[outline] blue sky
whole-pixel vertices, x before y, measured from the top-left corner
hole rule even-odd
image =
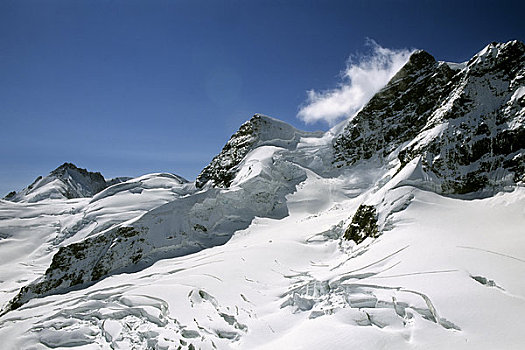
[[[465,61],[491,41],[525,40],[524,6],[522,1],[294,1],[248,1],[194,0],[150,1],[0,0],[0,195],[23,188],[39,175],[45,175],[67,160],[92,171],[99,171],[107,178],[118,176],[135,176],[150,172],[164,171],[176,173],[192,180],[221,148],[235,130],[255,113],[263,113],[286,121],[299,128],[308,130],[327,129],[328,123],[321,121],[306,125],[297,115],[307,101],[309,89],[319,92],[335,89],[345,82],[340,73],[345,70],[350,55],[358,62],[360,55],[374,51],[369,39],[397,54],[404,49],[425,49],[440,60]]]

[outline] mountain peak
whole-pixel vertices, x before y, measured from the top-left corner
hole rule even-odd
[[[34,182],[18,193],[12,191],[5,199],[16,202],[24,201],[35,202],[46,199],[68,199],[75,198],[90,197],[111,185],[115,183],[121,182],[121,179],[114,179],[107,182],[100,172],[91,172],[85,169],[77,167],[74,163],[66,162],[50,172],[48,176],[43,177],[39,176]]]
[[[379,91],[347,125],[343,131],[334,139],[335,159],[339,166],[352,164],[361,159],[368,159],[376,155],[386,156],[400,145],[414,138],[426,124],[433,107],[439,103],[449,92],[452,87],[447,85],[454,72],[448,65],[438,63],[431,54],[419,49],[411,55],[409,61],[400,69],[383,89]]]
[[[75,164],[68,162],[66,162],[64,163],[51,172],[52,173],[60,173],[68,169],[75,169],[73,170],[79,169]],[[85,170],[84,168],[83,170]]]
[[[62,177],[67,173],[77,173],[84,177],[88,177],[92,180],[96,182],[105,182],[104,178],[100,172],[91,172],[86,169],[82,168],[78,168],[75,164],[66,162],[51,172],[50,174],[55,176]]]
[[[411,55],[409,59],[408,63],[417,67],[420,67],[435,63],[436,61],[434,57],[430,54],[424,50],[415,50]]]
[[[524,108],[522,102],[525,65],[525,45],[517,40],[504,43],[490,43],[469,61],[464,69],[451,69],[449,64],[438,63],[431,55],[423,51],[416,51],[405,65],[391,80],[347,125],[341,134],[334,139],[335,157],[338,166],[350,165],[358,161],[375,157],[383,161],[398,158],[400,168],[419,157],[425,170],[433,182],[430,186],[437,192],[463,194],[486,190],[490,192],[524,179],[524,167],[525,131],[523,125]]]
[[[478,76],[486,73],[487,72],[501,71],[506,74],[510,74],[517,69],[518,69],[524,58],[525,54],[525,45],[522,41],[515,40],[504,43],[491,42],[469,60],[468,65],[472,72],[478,72]]]
[[[522,42],[518,40],[510,40],[512,41],[502,42],[497,42],[493,41],[487,45],[479,52],[474,56],[478,56],[485,55],[493,50],[506,52],[509,51],[515,51],[515,50],[523,52],[525,49],[525,44]]]
[[[238,165],[247,154],[262,137],[261,130],[266,125],[270,125],[276,122],[286,124],[273,118],[260,114],[255,114],[247,121],[241,125],[237,132],[234,133],[218,155],[214,157],[210,163],[203,170],[198,176],[196,180],[196,186],[201,189],[205,184],[210,183],[214,186],[221,187],[229,187],[235,175],[235,171]]]
[[[437,62],[434,57],[427,52],[423,50],[415,50],[411,55],[407,63],[397,72],[384,89],[391,87],[397,83],[408,78],[410,80],[418,79],[416,77],[423,75],[432,70],[437,66]],[[401,84],[403,85],[399,88],[406,89],[406,84]]]
[[[321,136],[322,133],[315,133],[301,131],[286,123],[277,119],[262,114],[256,113],[252,118],[241,125],[237,132],[233,134],[222,150],[202,171],[198,176],[195,183],[197,188],[202,188],[208,183],[215,187],[220,187],[225,188],[230,186],[236,175],[239,165],[246,155],[252,150],[257,147],[266,145],[287,148],[294,148],[298,143],[301,137],[308,135],[314,135]]]

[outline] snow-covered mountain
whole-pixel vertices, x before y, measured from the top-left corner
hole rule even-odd
[[[266,145],[270,145],[278,147],[291,148],[296,147],[302,137],[310,135],[316,135],[321,137],[323,133],[310,133],[298,130],[287,124],[276,119],[258,114],[256,114],[250,120],[243,124],[237,132],[231,137],[222,150],[202,171],[198,176],[196,180],[196,187],[201,188],[207,184],[216,187],[229,187],[234,179],[240,164],[250,151],[258,147]]]
[[[525,310],[525,257],[524,121],[525,109],[525,44],[515,41],[502,44],[492,43],[464,64],[440,62],[424,51],[414,52],[409,61],[359,113],[326,133],[300,131],[278,120],[258,114],[242,125],[193,183],[171,174],[152,174],[95,190],[96,175],[85,181],[67,171],[61,178],[76,179],[73,188],[91,189],[95,192],[77,191],[75,196],[56,196],[54,191],[24,192],[24,200],[0,202],[0,301],[4,306],[0,322],[0,337],[5,348],[162,349],[352,349],[416,349],[420,348],[521,349],[525,344],[521,323]]]
[[[400,161],[399,170],[412,161],[417,162],[421,172],[419,185],[441,193],[468,193],[487,190],[492,194],[508,185],[525,180],[525,163],[523,152],[525,141],[524,107],[525,103],[525,46],[522,42],[513,41],[503,44],[492,43],[464,64],[451,64],[436,61],[432,56],[422,50],[414,53],[407,64],[396,74],[386,87],[376,94],[360,113],[348,123],[343,132],[335,138],[336,160],[341,164],[352,164],[361,159],[376,157],[387,161],[395,157]]]
[[[44,177],[40,176],[31,184],[19,192],[10,192],[4,199],[16,202],[35,202],[47,199],[66,199],[91,197],[106,188],[114,184],[122,182],[131,179],[126,177],[122,177],[116,178],[106,181],[102,175],[98,172],[90,172],[85,169],[79,168],[71,163],[65,163]]]

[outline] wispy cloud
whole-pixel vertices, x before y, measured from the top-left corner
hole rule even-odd
[[[386,85],[395,74],[408,60],[412,51],[407,49],[395,50],[382,47],[370,38],[367,43],[371,53],[352,56],[348,59],[346,69],[341,72],[342,81],[337,88],[320,92],[313,90],[307,92],[308,96],[306,101],[300,108],[297,116],[307,124],[322,121],[326,122],[330,125],[334,125],[344,117],[352,116],[364,106],[376,92]]]

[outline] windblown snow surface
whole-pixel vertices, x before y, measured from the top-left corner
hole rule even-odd
[[[202,182],[198,187],[170,174],[152,174],[108,187],[91,198],[41,200],[36,203],[0,201],[0,304],[7,305],[26,286],[47,283],[46,291],[38,295],[38,289],[27,289],[19,306],[0,315],[1,349],[442,349],[524,349],[525,304],[525,188],[518,184],[506,186],[491,194],[443,196],[430,190],[434,180],[418,155],[401,166],[396,151],[384,158],[363,159],[345,168],[334,167],[333,143],[342,126],[323,134],[301,132],[271,118],[258,115],[238,132],[213,162],[219,168],[227,165],[227,174],[208,169],[209,178],[227,187],[221,188]],[[376,208],[379,237],[368,237],[358,244],[342,237],[362,203]],[[266,123],[273,132],[259,137],[253,130]],[[55,257],[76,257],[64,268]],[[519,86],[507,94],[516,100],[522,92]],[[96,265],[102,266],[104,273],[92,278]],[[240,154],[232,145],[242,145]]]

